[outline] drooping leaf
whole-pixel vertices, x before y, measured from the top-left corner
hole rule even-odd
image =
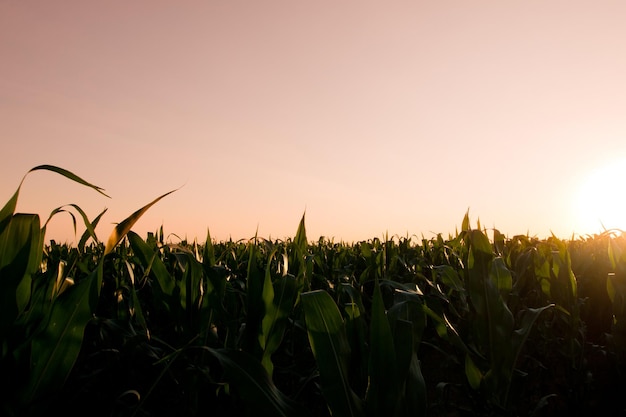
[[[28,173],[33,172],[39,170],[46,170],[58,173],[59,174],[78,183],[89,187],[93,189],[103,195],[110,198],[107,194],[104,193],[104,189],[88,182],[71,172],[65,169],[56,166],[50,165],[39,165],[29,170]]]
[[[464,292],[465,288],[461,279],[456,269],[450,265],[444,265],[438,265],[433,267],[433,270],[444,285],[458,292]]]

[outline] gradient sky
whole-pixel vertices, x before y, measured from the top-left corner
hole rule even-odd
[[[467,209],[473,222],[511,236],[518,234],[546,237],[553,233],[562,238],[594,233],[610,227],[626,228],[626,215],[590,213],[585,201],[603,201],[593,211],[610,206],[626,214],[626,203],[614,196],[623,193],[626,163],[626,2],[622,1],[179,1],[60,1],[0,0],[0,136],[2,143],[0,198],[7,202],[28,170],[39,164],[58,165],[105,189],[110,199],[51,172],[39,171],[26,176],[17,211],[39,213],[44,221],[57,206],[75,202],[93,217],[108,208],[96,233],[105,241],[114,224],[165,192],[183,186],[151,208],[133,229],[142,235],[163,225],[165,233],[203,242],[208,229],[216,240],[260,237],[279,239],[293,236],[304,212],[309,241],[323,236],[345,243],[392,235],[425,237],[456,232]],[[45,239],[75,240],[69,215],[54,216]],[[610,165],[617,180],[606,190],[593,183],[594,173]]]

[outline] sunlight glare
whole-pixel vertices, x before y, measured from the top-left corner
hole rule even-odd
[[[577,232],[582,235],[600,233],[605,230],[613,229],[626,230],[626,190],[624,186],[626,179],[626,158],[598,168],[591,173],[580,187],[576,207],[578,217],[577,226],[582,229]]]

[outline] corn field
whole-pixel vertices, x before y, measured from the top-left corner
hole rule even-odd
[[[514,236],[472,225],[467,212],[455,236],[430,238],[388,236],[349,244],[307,237],[304,215],[291,239],[271,240],[256,236],[248,240],[217,242],[208,233],[204,242],[166,241],[162,227],[142,238],[131,230],[134,224],[153,205],[173,191],[164,194],[119,222],[106,241],[99,240],[94,231],[103,213],[91,218],[76,204],[55,209],[49,217],[66,210],[86,228],[76,246],[45,241],[46,224],[36,215],[15,212],[21,184],[0,212],[0,341],[1,414],[5,416],[39,416],[56,412],[67,415],[118,416],[480,416],[626,415],[626,407],[620,396],[626,392],[626,236],[619,230],[571,240]],[[31,169],[54,172],[103,194],[104,190],[61,168],[44,164]]]

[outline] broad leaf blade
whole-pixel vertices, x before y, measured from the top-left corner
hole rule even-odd
[[[307,329],[309,340],[319,369],[322,391],[333,416],[362,416],[361,401],[352,390],[349,384],[349,376],[348,372],[349,366],[350,350],[343,321],[337,306],[329,294],[321,290],[301,293],[301,299],[304,310]]]
[[[397,360],[391,328],[385,312],[385,308],[378,279],[375,280],[371,311],[370,337],[369,378],[370,382],[366,396],[366,403],[368,414],[376,416],[385,414],[394,415],[400,395],[397,366]]]
[[[12,217],[15,212],[16,207],[20,189],[18,188],[12,197],[7,202],[0,212],[0,253],[2,253],[6,244],[6,240],[4,237],[4,232],[10,222]]]
[[[282,341],[286,326],[288,316],[292,309],[298,292],[298,285],[293,276],[287,275],[281,277],[274,283],[272,283],[269,270],[270,262],[268,262],[263,290],[263,299],[265,306],[265,314],[263,317],[261,325],[260,345],[263,350],[262,363],[271,377],[273,374],[273,364],[270,356],[278,349]]]
[[[47,393],[53,391],[61,387],[71,371],[80,351],[84,334],[85,327],[91,319],[96,306],[103,275],[103,263],[99,262],[97,269],[93,271],[87,279],[71,287],[62,294],[57,299],[52,308],[49,319],[44,328],[32,341],[32,362],[31,375],[24,399],[28,403]]]
[[[17,214],[12,216],[11,220],[2,235],[11,244],[6,246],[0,254],[0,340],[4,339],[6,333],[19,314],[23,312],[29,302],[31,289],[31,275],[38,269],[42,254],[42,238],[40,229],[39,216],[34,214]]]

